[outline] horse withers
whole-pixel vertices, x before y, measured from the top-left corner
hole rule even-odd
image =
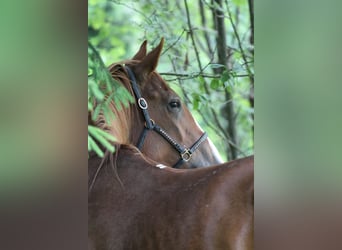
[[[222,161],[217,150],[206,134],[198,125],[185,105],[181,102],[180,98],[167,84],[155,70],[158,64],[159,59],[163,46],[164,40],[162,39],[159,45],[147,54],[147,41],[143,42],[139,50],[132,59],[119,63],[115,63],[110,66],[109,70],[115,80],[123,85],[136,98],[136,102],[128,108],[118,108],[114,103],[110,103],[110,107],[115,115],[114,120],[106,121],[102,113],[94,123],[99,127],[110,133],[116,138],[118,143],[135,145],[148,157],[163,164],[180,168],[187,168],[202,167],[222,163]]]
[[[173,169],[157,163],[147,158],[132,146],[118,145],[115,155],[109,154],[103,160],[95,156],[89,159],[89,190],[88,197],[89,249],[106,250],[113,249],[140,250],[253,250],[254,167],[254,160],[253,156],[210,167],[191,170]]]

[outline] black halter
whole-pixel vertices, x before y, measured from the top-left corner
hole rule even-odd
[[[150,117],[148,111],[148,105],[145,99],[142,97],[133,72],[128,66],[125,66],[126,70],[128,73],[132,88],[135,95],[137,101],[138,107],[142,110],[145,121],[145,125],[137,144],[138,149],[141,150],[148,131],[152,130],[156,132],[160,135],[176,149],[180,153],[180,158],[174,166],[173,164],[173,168],[179,168],[181,164],[190,160],[194,152],[200,145],[203,142],[207,139],[207,133],[205,132],[201,135],[199,139],[189,148],[182,146],[169,136],[166,131],[165,131],[154,122]]]

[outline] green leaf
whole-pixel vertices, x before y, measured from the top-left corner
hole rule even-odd
[[[96,127],[90,126],[92,130],[93,128],[96,129],[97,133],[106,139],[110,141],[116,142],[114,141],[116,140],[114,136],[113,136],[107,132],[103,131],[103,130]]]
[[[227,70],[223,71],[223,72],[220,79],[221,82],[224,83],[230,79],[230,75],[228,71]]]
[[[200,95],[196,93],[192,93],[192,101],[193,109],[195,110],[199,110],[201,105],[201,95]]]
[[[94,111],[92,116],[92,120],[95,121],[98,117],[101,111],[101,107],[102,109],[101,105],[97,105]]]
[[[224,66],[226,65],[218,64],[209,64],[209,67],[213,69],[222,68],[226,67]]]
[[[199,108],[199,99],[194,99],[192,103],[193,104],[193,108],[194,110],[198,110]]]
[[[96,84],[94,79],[89,79],[88,82],[90,89],[92,93],[98,101],[102,101],[104,99],[104,95],[97,84]]]
[[[91,102],[88,101],[88,111],[89,111],[93,110],[93,106]]]
[[[102,158],[104,155],[104,154],[101,149],[100,149],[96,143],[91,137],[91,136],[88,135],[88,151],[94,151],[98,156]]]
[[[101,129],[93,126],[89,126],[88,124],[88,130],[89,134],[97,140],[105,147],[111,152],[114,152],[114,146],[110,144],[108,140],[103,136],[104,131],[101,131]],[[110,139],[110,135],[106,135],[107,139],[109,137]]]
[[[217,90],[220,86],[220,81],[218,79],[214,78],[214,80],[213,78],[210,84],[210,88],[214,90]]]
[[[203,76],[200,75],[198,78],[199,84],[199,89],[202,91],[204,91],[205,85],[206,84]]]

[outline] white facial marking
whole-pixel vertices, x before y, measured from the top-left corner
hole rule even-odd
[[[168,167],[162,164],[158,164],[155,166],[161,169]]]
[[[208,142],[210,146],[212,152],[215,158],[221,163],[223,163],[223,161],[217,149],[210,139],[211,138],[207,138],[208,140]]]
[[[207,139],[212,153],[217,160],[221,163],[223,163],[223,161],[217,149],[210,139],[209,136]],[[200,126],[195,119],[195,122],[197,126],[200,130],[203,134],[204,133],[203,129]]]
[[[195,119],[195,122],[197,126],[202,133],[204,133],[204,131],[203,130],[197,122]]]

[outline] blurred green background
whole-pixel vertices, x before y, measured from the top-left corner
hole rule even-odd
[[[336,5],[333,9],[328,3],[314,1],[308,9],[305,2],[290,1],[276,4],[271,1],[256,5],[258,16],[256,20],[257,31],[256,40],[256,80],[257,84],[256,91],[257,100],[256,109],[256,138],[257,159],[256,163],[257,185],[257,192],[264,191],[270,182],[277,182],[276,188],[268,191],[276,192],[277,188],[294,192],[313,190],[320,192],[332,188],[341,187],[340,177],[342,173],[340,153],[342,119],[340,110],[342,99],[340,95],[340,60],[342,35],[338,24],[341,19]]]
[[[337,232],[341,232],[342,184],[341,135],[342,120],[341,113],[341,45],[342,40],[340,11],[342,6],[340,1],[257,1],[255,8],[256,14],[255,23],[256,29],[255,44],[256,80],[255,147],[256,151],[255,166],[255,233],[256,249],[337,249],[340,241]]]
[[[83,137],[82,127],[86,128],[86,120],[87,112],[84,107],[87,93],[86,86],[87,52],[86,5],[78,5],[74,2],[62,1],[32,1],[19,4],[5,0],[0,3],[0,26],[1,30],[0,49],[0,154],[0,195],[8,198],[25,197],[28,193],[32,195],[39,195],[68,180],[76,168],[77,156],[81,162],[82,143],[86,144],[87,139]],[[85,121],[83,125],[76,121]],[[46,185],[50,188],[41,188]],[[81,14],[75,15],[79,10]]]

